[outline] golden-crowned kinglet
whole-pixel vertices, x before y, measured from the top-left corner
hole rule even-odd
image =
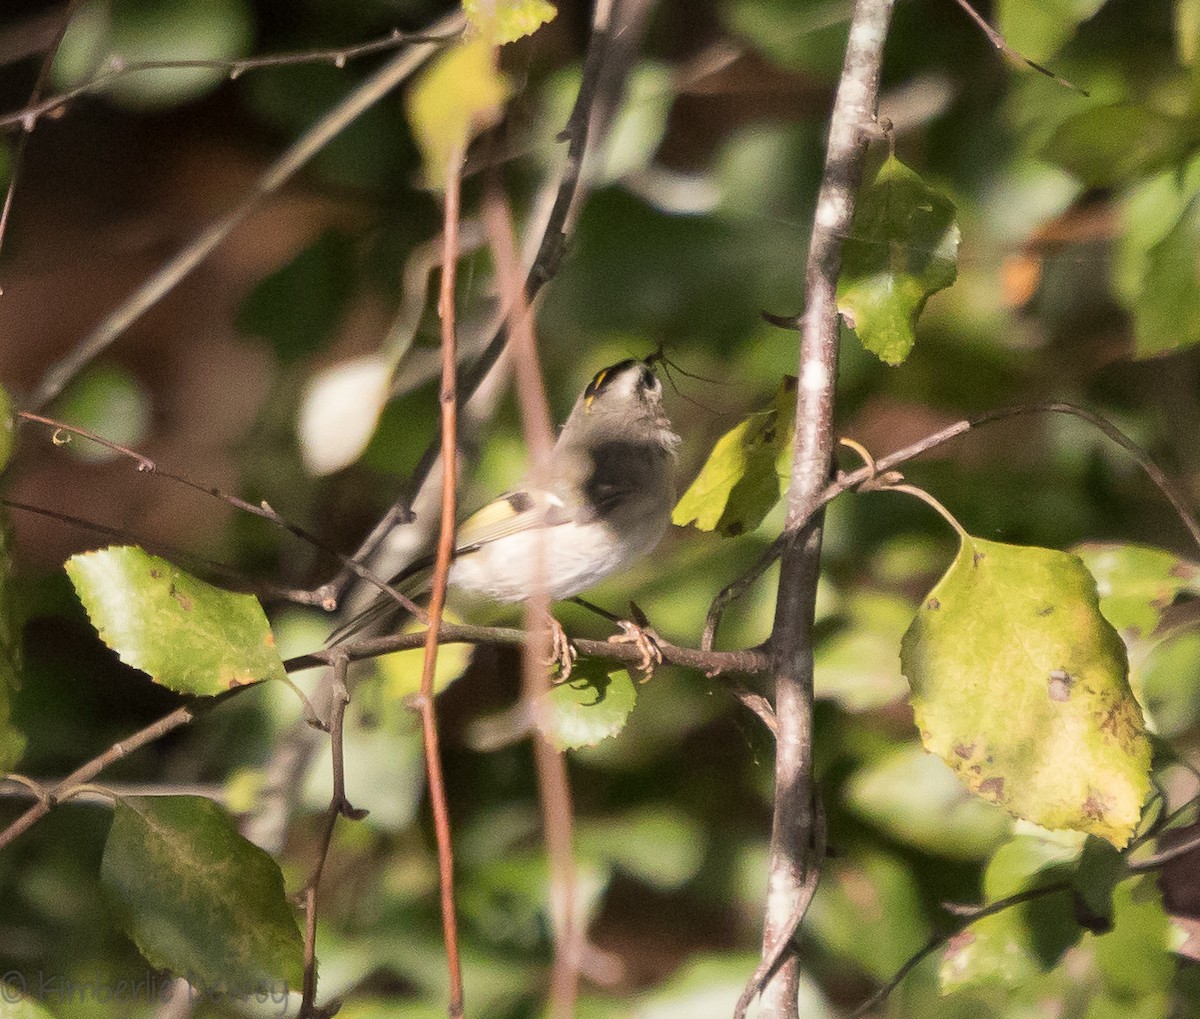
[[[679,437],[673,430],[662,403],[662,386],[649,361],[630,359],[599,371],[577,400],[555,444],[548,464],[538,475],[480,509],[460,526],[448,579],[451,586],[506,602],[524,601],[542,589],[553,600],[570,598],[651,551],[665,533],[675,499],[674,463]],[[394,600],[382,593],[362,612],[345,623],[330,638],[336,643],[369,627],[376,628],[397,608]],[[415,562],[391,581],[403,593],[414,595],[427,588],[432,556]]]

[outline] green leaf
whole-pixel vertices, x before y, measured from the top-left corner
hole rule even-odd
[[[1200,716],[1200,631],[1192,629],[1179,633],[1158,643],[1144,654],[1134,675],[1135,689],[1157,734],[1165,738],[1177,737],[1187,732]]]
[[[864,346],[890,365],[900,365],[915,344],[917,320],[929,296],[951,285],[957,277],[957,254],[960,237],[953,204],[900,161],[890,156],[881,166],[873,181],[861,194],[843,254],[838,286],[838,307],[847,325],[856,332]]]
[[[679,500],[672,514],[672,521],[681,527],[694,523],[699,530],[717,530],[725,536],[736,536],[755,529],[779,500],[782,490],[781,478],[788,478],[795,413],[795,377],[787,376],[776,393],[769,408],[751,415],[720,438],[699,474]]]
[[[101,882],[114,903],[126,933],[151,965],[184,977],[208,990],[247,993],[265,984],[284,981],[295,990],[302,978],[302,942],[292,909],[287,903],[282,875],[272,858],[240,835],[232,818],[213,802],[200,796],[132,797],[118,800],[101,864]]]
[[[237,318],[238,329],[266,338],[283,361],[300,359],[320,350],[340,320],[352,294],[356,274],[353,242],[346,233],[328,229],[289,262],[266,277],[253,289],[240,308]]]
[[[1093,947],[1104,985],[1111,994],[1127,1001],[1143,995],[1160,994],[1169,987],[1177,964],[1170,947],[1171,925],[1164,911],[1154,874],[1117,884],[1112,896],[1113,912],[1113,929],[1107,934],[1085,938],[1085,944]]]
[[[611,670],[603,661],[584,661],[575,667],[569,680],[557,684],[545,695],[535,710],[535,719],[540,730],[554,745],[563,750],[591,746],[620,732],[635,705],[637,697],[636,687],[626,669]]]
[[[1200,593],[1200,565],[1161,549],[1132,544],[1108,543],[1087,543],[1073,548],[1095,579],[1101,612],[1127,641],[1149,637],[1161,622],[1163,613],[1180,593]]]
[[[483,3],[479,0],[463,0],[463,9],[470,23],[495,45],[502,45],[532,34],[542,25],[554,19],[558,13],[556,7],[547,0],[499,0],[499,2]]]
[[[1023,56],[1036,61],[1043,61],[1050,57],[1072,38],[1080,23],[1092,17],[1106,0],[1000,0],[996,7],[997,27],[1007,43]]]
[[[1132,306],[1134,321],[1136,357],[1146,357],[1168,353],[1200,343],[1200,200],[1193,199],[1173,227],[1146,252],[1142,291]]]
[[[847,806],[866,821],[876,825],[898,840],[935,856],[967,860],[985,859],[1008,837],[1013,823],[1004,812],[970,794],[941,760],[913,745],[905,745],[878,762],[856,772],[847,783],[845,794]]]
[[[53,1014],[40,1004],[26,995],[28,989],[26,978],[17,971],[10,971],[0,986],[0,1019],[54,1019]]]
[[[509,92],[508,83],[495,67],[492,48],[483,37],[477,37],[451,46],[432,61],[407,94],[406,105],[410,123],[424,162],[424,174],[427,185],[436,189],[444,186],[451,159],[461,157],[474,134],[496,122]]]
[[[896,858],[876,852],[858,853],[851,860],[829,860],[805,918],[805,927],[825,949],[837,956],[851,960],[865,972],[877,979],[886,979],[925,943],[928,926],[913,872]],[[867,929],[871,937],[862,936]]]
[[[1119,882],[1127,876],[1124,857],[1111,844],[1091,836],[1085,844],[1072,880],[1072,888],[1082,907],[1093,921],[1111,922],[1113,914],[1113,893]]]
[[[1088,107],[1059,125],[1041,150],[1042,157],[1064,168],[1090,187],[1112,186],[1178,163],[1194,142],[1195,126],[1147,106],[1130,103],[1115,103],[1109,105]]]
[[[944,994],[969,988],[1018,987],[1056,964],[1066,949],[1077,942],[1084,932],[1072,917],[1069,895],[1064,891],[1026,901],[976,921],[949,943],[939,966],[939,978]],[[1031,834],[1018,835],[997,850],[984,873],[985,902],[992,903],[1035,887],[1042,887],[1062,880],[1067,869],[1078,858],[1084,837],[1075,833],[1057,834],[1035,829]]]
[[[6,468],[11,458],[15,446],[16,436],[16,420],[13,404],[10,396],[4,387],[0,385],[0,472]]]
[[[1052,829],[1067,828],[1095,834],[1122,848],[1132,835],[1149,789],[1150,750],[1140,711],[1128,684],[1125,647],[1099,610],[1094,580],[1077,557],[1051,550],[996,543],[964,535],[957,559],[925,600],[902,642],[901,663],[913,689],[912,704],[924,746],[950,764],[972,791],[1018,816]]]
[[[66,570],[99,636],[124,662],[149,674],[154,681],[184,694],[215,695],[234,687],[285,675],[263,608],[254,596],[224,591],[188,574],[164,560],[133,546],[115,547],[79,554],[66,561]]]
[[[577,842],[580,855],[596,857],[654,888],[667,891],[679,888],[696,876],[704,859],[707,841],[704,830],[693,818],[669,804],[642,807],[604,820],[580,823]]]
[[[875,591],[853,590],[838,613],[845,624],[821,640],[816,649],[815,696],[836,700],[845,710],[858,712],[872,710],[897,701],[907,694],[908,687],[901,672],[897,650],[904,632],[912,618],[912,606],[909,600]]]

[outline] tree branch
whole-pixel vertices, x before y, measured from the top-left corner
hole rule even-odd
[[[815,507],[830,478],[833,444],[833,410],[839,330],[836,290],[843,238],[849,234],[868,141],[874,130],[882,55],[893,6],[892,0],[856,0],[843,68],[836,95],[805,274],[805,308],[800,324],[796,428],[785,527],[785,541],[771,645],[775,674],[776,747],[775,798],[763,940],[764,958],[773,952],[783,933],[803,916],[813,860],[811,852],[815,826],[812,774],[813,650],[812,633],[822,538],[821,515]],[[760,1014],[775,1019],[796,1018],[800,959],[790,947],[762,991]]]

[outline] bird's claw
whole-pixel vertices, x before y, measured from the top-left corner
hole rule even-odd
[[[609,637],[608,642],[618,644],[633,644],[637,649],[640,656],[637,667],[642,673],[641,682],[645,682],[651,677],[656,666],[661,665],[664,659],[658,641],[658,635],[651,627],[627,620],[618,620],[617,624],[623,632]]]
[[[564,682],[569,679],[578,653],[567,636],[561,624],[555,618],[550,617],[551,644],[551,656],[548,665],[558,665],[559,673],[556,682]]]

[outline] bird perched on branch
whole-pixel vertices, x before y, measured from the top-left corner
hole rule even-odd
[[[553,601],[571,598],[655,549],[667,527],[675,500],[674,466],[679,439],[664,410],[661,384],[650,359],[622,361],[598,372],[580,395],[560,433],[547,464],[518,487],[481,508],[459,527],[448,585],[502,602],[521,602],[543,590]],[[329,640],[337,644],[368,628],[378,631],[396,610],[396,601],[381,593],[366,609],[342,625]],[[429,589],[433,557],[420,558],[390,582],[405,595],[416,596]],[[618,621],[626,635],[642,652],[642,668],[648,671],[661,657],[642,627],[627,621]],[[560,627],[552,620],[556,654],[564,676],[569,675],[572,652]]]

